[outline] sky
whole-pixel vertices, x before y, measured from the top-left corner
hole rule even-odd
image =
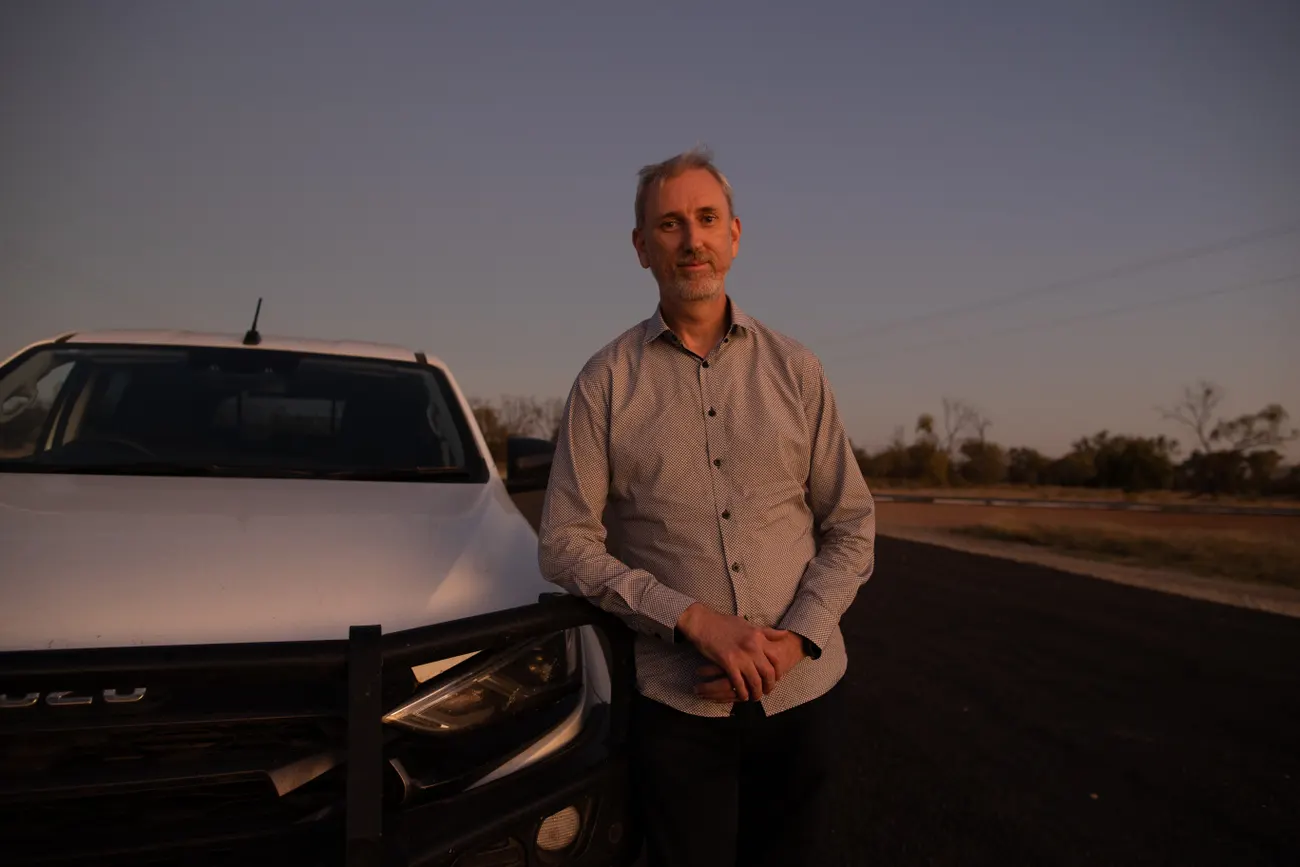
[[[263,333],[401,343],[445,359],[467,394],[564,396],[585,359],[654,310],[658,291],[630,245],[636,170],[697,144],[709,145],[734,187],[744,235],[727,291],[744,310],[821,356],[853,442],[874,449],[948,397],[974,402],[992,421],[990,438],[1058,453],[1088,433],[1177,434],[1156,410],[1200,378],[1223,386],[1229,415],[1279,402],[1300,417],[1300,51],[1300,5],[1292,0],[1102,0],[1086,3],[1045,0],[660,4],[224,2],[4,3],[0,37],[0,357],[65,330],[156,327],[243,332],[261,296]]]

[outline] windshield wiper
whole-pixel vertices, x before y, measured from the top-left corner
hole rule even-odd
[[[418,467],[357,467],[323,472],[322,477],[337,479],[383,481],[458,480],[472,480],[476,476],[471,469],[463,467],[436,467],[432,466]]]
[[[133,475],[195,477],[309,478],[314,479],[383,481],[474,481],[478,476],[472,468],[431,466],[401,467],[350,467],[341,469],[148,461],[134,461],[96,464],[19,463],[0,462],[0,471],[10,471],[52,474]]]

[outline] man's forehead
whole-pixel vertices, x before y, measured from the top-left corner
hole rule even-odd
[[[691,169],[668,178],[650,189],[649,202],[656,211],[663,212],[687,208],[694,211],[710,209],[721,212],[726,210],[726,196],[722,186],[712,174],[704,169]]]

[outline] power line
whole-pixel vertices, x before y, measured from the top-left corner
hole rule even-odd
[[[860,360],[888,355],[897,356],[930,349],[958,345],[1030,331],[1043,332],[1083,322],[1096,321],[1139,312],[1181,305],[1251,290],[1274,286],[1300,279],[1300,271],[1285,276],[1241,284],[1236,284],[1203,292],[1135,304],[1002,329],[984,333],[907,346],[900,349],[885,349],[848,359],[841,356],[829,356],[843,360]]]
[[[938,309],[893,321],[871,326],[827,339],[822,343],[833,343],[896,331],[944,319],[1001,308],[1028,298],[1057,293],[1146,271],[1227,251],[1300,231],[1300,221],[1278,225],[1248,234],[1225,239],[1150,258],[1132,261],[1098,271],[1019,290],[977,302]]]

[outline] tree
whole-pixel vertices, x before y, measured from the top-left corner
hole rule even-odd
[[[1239,452],[1225,450],[1206,452],[1197,450],[1176,469],[1175,487],[1210,496],[1239,493],[1244,489],[1249,478],[1249,468],[1244,456]]]
[[[907,478],[915,479],[928,486],[947,486],[950,480],[949,471],[950,462],[948,454],[931,439],[922,438],[907,448]]]
[[[1198,451],[1177,468],[1176,487],[1209,496],[1230,495],[1249,495],[1260,496],[1272,494],[1291,495],[1297,493],[1292,486],[1300,477],[1300,468],[1292,467],[1289,471],[1282,468],[1282,454],[1272,449],[1245,452],[1234,450],[1221,450],[1208,453]]]
[[[1051,485],[1073,487],[1094,486],[1096,478],[1096,456],[1109,437],[1108,431],[1102,431],[1092,437],[1085,437],[1075,441],[1072,445],[1071,451],[1051,464],[1046,475],[1046,482]]]
[[[1250,452],[1246,457],[1248,476],[1248,489],[1250,493],[1259,496],[1270,493],[1284,476],[1280,471],[1283,455],[1274,449]]]
[[[1006,482],[1022,485],[1082,486],[1137,491],[1163,489],[1193,490],[1210,493],[1300,494],[1300,468],[1283,466],[1283,445],[1300,438],[1300,431],[1289,425],[1289,415],[1280,404],[1272,403],[1255,413],[1228,419],[1216,416],[1225,396],[1221,387],[1204,380],[1195,387],[1185,388],[1180,402],[1162,413],[1189,429],[1200,447],[1179,463],[1180,442],[1168,436],[1112,435],[1107,429],[1075,441],[1068,452],[1055,460],[1031,448],[1004,449],[986,438],[992,421],[969,402],[944,397],[940,415],[921,413],[914,422],[912,442],[907,442],[904,426],[897,427],[889,444],[876,455],[855,447],[854,452],[864,476],[870,479],[906,480],[932,486],[959,484],[991,485]]]
[[[510,436],[537,436],[550,432],[545,430],[545,411],[542,405],[536,398],[519,396],[502,396],[498,412],[502,424]]]
[[[1211,443],[1215,426],[1213,422],[1215,414],[1225,395],[1222,389],[1212,382],[1203,380],[1195,387],[1185,387],[1181,400],[1171,408],[1160,410],[1164,418],[1171,420],[1188,428],[1194,433],[1202,450],[1208,452],[1212,450]]]
[[[903,428],[897,428],[890,443],[885,449],[874,455],[863,452],[858,456],[860,470],[869,481],[875,479],[909,480],[932,486],[948,485],[949,479],[949,462],[947,454],[940,448],[933,431],[933,417],[926,413],[918,418],[915,428],[915,440],[910,445],[905,442]]]
[[[1047,484],[1049,474],[1053,461],[1033,448],[1015,447],[1008,452],[1007,480],[1012,484],[1025,485],[1038,485]]]
[[[934,422],[933,416],[927,413],[924,413],[919,416],[915,427],[915,431],[919,439],[928,439],[933,441],[935,439]]]
[[[490,444],[500,441],[503,449],[506,438],[514,436],[540,437],[555,441],[566,404],[563,398],[549,398],[542,400],[532,397],[506,395],[495,402],[474,397],[470,401],[472,411]]]
[[[470,403],[472,412],[488,446],[491,455],[497,462],[504,462],[506,458],[506,445],[509,432],[506,426],[501,419],[498,410],[491,402],[476,398],[471,398]]]
[[[497,401],[475,398],[470,399],[471,409],[487,443],[493,459],[503,463],[506,458],[508,439],[513,436],[525,436],[555,439],[564,405],[563,400],[553,398],[542,401],[532,397],[506,395]]]
[[[546,400],[543,407],[543,435],[553,442],[557,441],[560,426],[564,415],[567,403],[566,399],[553,397]]]
[[[1053,463],[1046,474],[1048,483],[1063,486],[1079,486],[1122,489],[1128,491],[1171,488],[1175,480],[1174,457],[1179,447],[1176,441],[1163,436],[1148,438],[1125,435],[1114,436],[1104,430],[1092,436],[1077,440],[1068,454]]]
[[[1225,393],[1216,385],[1203,380],[1196,388],[1186,387],[1181,401],[1174,409],[1162,411],[1164,415],[1195,432],[1199,446],[1179,468],[1175,476],[1175,484],[1180,488],[1212,496],[1241,493],[1263,493],[1272,488],[1281,460],[1279,448],[1300,437],[1300,431],[1288,427],[1289,415],[1280,404],[1272,403],[1255,413],[1249,413],[1231,419],[1215,418]],[[1279,454],[1275,460],[1270,454]]]
[[[872,455],[864,450],[858,455],[859,466],[866,479],[904,479],[909,477],[908,469],[909,461],[903,426],[896,426],[889,444],[877,454]]]
[[[1174,457],[1178,448],[1177,442],[1162,436],[1151,438],[1121,436],[1108,438],[1098,446],[1093,461],[1095,472],[1094,485],[1104,488],[1118,488],[1128,492],[1167,489],[1173,486],[1175,474]]]
[[[971,421],[968,407],[960,401],[949,398],[942,398],[943,429],[944,433],[943,442],[944,450],[950,457],[954,456],[958,441],[962,434],[969,430]]]
[[[951,398],[942,398],[943,428],[943,444],[950,457],[954,457],[964,435],[974,437],[981,443],[986,441],[986,433],[993,422],[971,403]]]
[[[1269,485],[1268,493],[1283,496],[1300,498],[1300,465],[1293,465],[1287,471],[1278,473]]]
[[[1271,404],[1254,414],[1243,415],[1234,420],[1220,421],[1213,430],[1210,436],[1211,441],[1226,443],[1228,450],[1245,453],[1260,448],[1274,448],[1296,439],[1300,434],[1296,429],[1283,430],[1289,418],[1285,409],[1278,404]]]
[[[1008,456],[1002,447],[993,443],[988,443],[979,439],[971,438],[962,443],[961,450],[964,460],[958,469],[958,473],[963,480],[972,485],[995,485],[1006,481],[1009,469]]]

